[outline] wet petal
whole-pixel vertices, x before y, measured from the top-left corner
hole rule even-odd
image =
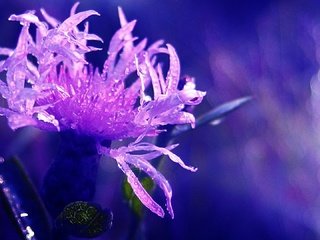
[[[87,10],[89,11],[80,12],[71,16],[68,18],[63,22],[61,24],[58,28],[58,30],[64,32],[68,32],[72,31],[72,29],[84,20],[89,17],[93,15],[95,15],[99,16],[101,15],[97,12],[93,10]]]
[[[170,66],[169,71],[166,78],[166,82],[167,86],[166,93],[168,95],[173,93],[177,91],[177,88],[180,77],[180,62],[176,52],[172,45],[168,44],[167,45],[168,51],[170,58]]]
[[[135,148],[136,150],[155,151],[156,151],[164,155],[167,155],[173,162],[177,163],[182,167],[187,170],[194,172],[197,171],[197,168],[190,166],[185,165],[185,164],[180,157],[179,157],[170,150],[178,146],[178,144],[175,144],[165,148],[159,147],[155,145],[145,142],[144,142],[136,145]]]
[[[111,150],[110,152],[110,156],[116,159],[118,163],[119,168],[126,174],[128,183],[130,184],[134,192],[141,202],[154,213],[161,217],[164,217],[164,212],[162,208],[155,202],[149,194],[143,187],[139,180],[135,175],[126,162],[126,154],[116,150]]]
[[[130,155],[125,161],[129,163],[148,174],[152,179],[162,190],[163,191],[166,198],[166,203],[167,209],[173,220],[174,214],[171,201],[172,197],[172,191],[171,187],[169,183],[162,174],[158,171],[148,162],[144,159],[144,156],[134,156]]]

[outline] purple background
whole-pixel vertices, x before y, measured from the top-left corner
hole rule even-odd
[[[150,43],[160,38],[174,45],[180,57],[183,73],[196,77],[198,89],[207,91],[207,96],[202,105],[197,108],[195,114],[199,115],[226,101],[248,95],[254,96],[255,100],[229,116],[218,126],[205,126],[178,139],[180,146],[175,152],[187,163],[199,168],[197,173],[189,173],[167,160],[161,169],[172,185],[175,219],[162,219],[147,211],[144,225],[147,239],[317,239],[320,235],[320,198],[319,165],[320,159],[319,88],[316,75],[319,69],[320,45],[320,3],[314,0],[270,1],[201,0],[197,1],[185,0],[82,0],[79,10],[95,9],[102,17],[90,17],[91,31],[105,39],[102,51],[89,55],[90,61],[101,68],[106,55],[109,39],[118,28],[117,5],[122,6],[129,20],[138,19],[135,36],[148,38]],[[7,127],[5,119],[0,118],[0,154],[17,153],[21,158],[36,186],[40,188],[43,176],[57,148],[58,136],[31,129],[23,129],[13,132]],[[131,223],[128,209],[122,198],[120,187],[123,177],[114,160],[106,159],[102,162],[96,199],[105,207],[111,208],[114,213],[114,226],[102,239],[124,239]],[[18,14],[27,10],[45,8],[48,13],[61,20],[66,18],[74,1],[60,0],[0,0],[0,46],[14,48],[20,27],[18,23],[6,21],[12,12]],[[13,229],[0,208],[0,239],[14,239]],[[165,203],[161,191],[157,191],[155,197],[158,202]]]

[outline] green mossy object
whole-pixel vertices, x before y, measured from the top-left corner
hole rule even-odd
[[[66,232],[70,235],[78,237],[87,238],[93,238],[98,236],[104,233],[111,228],[113,217],[111,210],[104,210],[99,206],[97,204],[79,201],[68,204],[56,219],[56,228],[60,231]]]

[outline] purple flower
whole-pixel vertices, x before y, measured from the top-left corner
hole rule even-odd
[[[5,60],[0,62],[0,72],[6,72],[6,79],[0,82],[0,93],[7,103],[6,107],[0,107],[0,114],[7,117],[9,126],[13,129],[31,125],[44,130],[56,131],[73,130],[79,134],[95,138],[100,153],[110,156],[116,160],[120,169],[126,174],[129,182],[137,196],[145,206],[158,215],[164,217],[164,211],[151,197],[143,187],[131,169],[130,165],[140,169],[150,176],[160,187],[166,196],[168,213],[174,218],[171,202],[172,191],[167,179],[150,164],[150,160],[164,154],[184,168],[196,172],[196,168],[186,166],[180,158],[170,151],[178,145],[172,145],[165,148],[158,147],[143,140],[145,136],[157,136],[161,131],[158,127],[170,124],[190,124],[194,127],[195,119],[191,113],[184,111],[185,105],[198,105],[206,93],[196,90],[193,81],[188,81],[181,90],[177,89],[180,76],[180,66],[179,59],[174,48],[168,43],[164,48],[162,40],[157,42],[148,47],[146,39],[134,44],[137,39],[131,35],[136,21],[128,22],[120,8],[119,15],[121,27],[113,36],[109,46],[108,57],[104,64],[102,74],[85,60],[85,54],[99,49],[88,45],[87,40],[102,41],[97,35],[89,33],[89,24],[86,23],[83,32],[76,26],[90,16],[99,14],[92,10],[76,13],[77,3],[71,10],[71,16],[61,23],[49,15],[42,9],[41,12],[46,22],[40,21],[33,11],[18,15],[11,15],[9,20],[21,22],[22,29],[15,49],[0,48],[0,54],[8,56]],[[102,140],[121,140],[127,138],[136,139],[127,146],[112,149],[104,147],[99,144]],[[164,76],[161,66],[157,59],[158,54],[169,54],[170,64],[168,73]],[[136,79],[129,87],[126,81],[131,74],[136,74]],[[36,36],[32,37],[28,29],[32,23],[36,28]],[[152,96],[147,95],[146,88],[152,88]]]

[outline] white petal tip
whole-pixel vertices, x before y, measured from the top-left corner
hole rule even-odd
[[[193,172],[199,171],[198,170],[198,168],[193,167],[189,170]]]
[[[164,218],[165,214],[162,208],[160,209],[162,210],[158,209],[157,211],[153,211],[153,210],[149,208],[150,210],[159,216],[159,217]]]

